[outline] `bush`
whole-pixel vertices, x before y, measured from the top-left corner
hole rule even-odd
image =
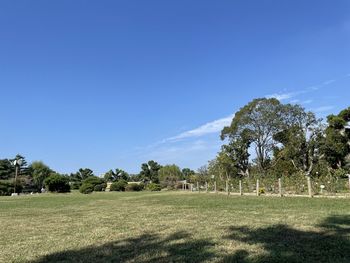
[[[75,182],[71,182],[71,189],[77,190],[81,187],[82,183],[83,182],[77,182],[79,181]]]
[[[13,183],[12,183],[9,181],[0,181],[0,196],[4,196],[11,195],[12,192],[13,194],[14,187]]]
[[[123,180],[120,180],[111,184],[110,189],[110,191],[125,191],[125,189],[128,183],[126,182],[128,181],[126,181],[122,179]]]
[[[99,192],[104,191],[106,186],[105,184],[99,184],[94,186],[94,191]]]
[[[147,190],[154,191],[161,191],[161,189],[162,189],[160,184],[151,183],[147,185]]]
[[[70,187],[68,178],[64,176],[57,174],[52,174],[52,175],[45,179],[44,183],[48,191],[52,192],[56,192],[61,193],[70,192]]]
[[[79,192],[85,194],[89,194],[93,192],[94,190],[94,188],[95,186],[89,183],[83,183],[79,189]]]
[[[102,184],[106,184],[104,180],[104,179],[101,178],[96,176],[91,176],[82,181],[83,185],[84,183],[88,183],[94,185],[94,186]]]
[[[129,183],[131,184],[127,184],[125,188],[126,191],[142,191],[144,188],[144,184],[140,183],[141,184],[133,183]]]

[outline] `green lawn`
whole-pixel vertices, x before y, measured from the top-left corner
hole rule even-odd
[[[350,262],[350,199],[246,197],[191,193],[171,192],[152,193],[148,192],[132,193],[110,193],[76,194],[51,194],[17,197],[0,197],[0,262]]]

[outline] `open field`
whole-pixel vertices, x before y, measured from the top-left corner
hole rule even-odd
[[[350,199],[328,199],[253,197],[229,197],[221,195],[173,192],[152,193],[148,192],[132,193],[112,193],[74,194],[51,194],[13,198],[7,197],[0,197],[0,262],[350,262]]]

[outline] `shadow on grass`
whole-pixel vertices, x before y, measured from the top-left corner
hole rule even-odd
[[[150,262],[201,262],[212,259],[215,255],[214,253],[209,251],[214,244],[205,240],[198,240],[192,239],[190,235],[185,232],[177,232],[165,238],[157,234],[145,234],[138,237],[107,243],[100,246],[93,246],[77,250],[64,251],[42,257],[34,263],[62,262],[137,262],[143,263]]]
[[[254,229],[250,229],[246,227],[230,227],[227,239],[239,241],[251,245],[260,245],[266,252],[262,255],[251,254],[246,250],[241,250],[237,251],[232,255],[227,256],[222,259],[222,262],[240,262],[244,263],[261,262],[328,262],[333,263],[350,262],[350,216],[334,216],[326,219],[323,223],[319,225],[321,231],[305,231],[293,229],[285,225],[276,225],[264,228]]]
[[[245,227],[230,227],[222,241],[224,245],[230,241],[237,241],[248,247],[252,245],[257,245],[263,248],[264,253],[260,254],[254,253],[253,249],[247,250],[236,250],[233,254],[223,255],[215,248],[216,244],[207,240],[194,239],[187,232],[178,232],[166,237],[152,233],[107,243],[99,246],[93,246],[77,250],[71,250],[60,252],[45,256],[32,263],[69,262],[137,262],[143,263],[162,262],[206,262],[210,261],[219,262],[240,262],[244,263],[277,262],[324,262],[335,263],[350,262],[350,216],[334,216],[326,219],[319,225],[317,231],[306,231],[290,228],[289,226],[280,224],[256,229]]]

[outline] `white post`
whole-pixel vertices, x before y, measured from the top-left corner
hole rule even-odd
[[[217,191],[216,180],[214,183],[214,192],[217,193]]]
[[[256,186],[256,195],[259,196],[260,194],[259,183],[259,179],[257,179]]]
[[[208,193],[208,182],[205,183],[206,192]]]
[[[310,176],[307,176],[307,181],[308,189],[308,193],[309,197],[313,197],[312,189],[311,178]]]
[[[239,180],[239,192],[241,196],[243,195],[242,186],[242,182],[243,181]]]
[[[349,191],[350,189],[350,174],[348,174],[349,182]]]
[[[282,183],[281,178],[278,179],[279,191],[279,196],[282,197],[283,196],[282,191]]]

